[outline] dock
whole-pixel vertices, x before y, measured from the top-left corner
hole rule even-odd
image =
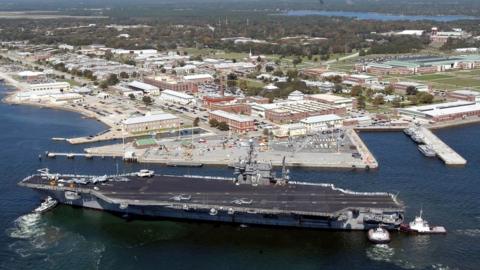
[[[366,165],[366,167],[371,168],[369,169],[374,169],[378,168],[378,163],[376,159],[365,144],[364,143],[355,130],[351,129],[346,130],[346,134],[357,148],[358,151],[363,161]]]
[[[71,153],[53,152],[46,152],[45,154],[47,158],[65,157],[71,159],[73,159],[77,157],[83,157],[87,159],[91,159],[94,157],[99,157],[103,158],[109,155],[98,155],[87,153]]]
[[[439,158],[444,161],[446,165],[457,166],[461,166],[466,164],[468,162],[464,158],[457,153],[450,147],[441,140],[433,133],[428,129],[424,127],[420,127],[416,130],[422,137],[424,143],[432,148],[436,153]]]

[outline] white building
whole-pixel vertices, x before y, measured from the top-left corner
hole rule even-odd
[[[305,95],[300,91],[296,90],[294,91],[289,94],[287,99],[292,101],[296,101],[303,100]]]
[[[437,104],[419,106],[415,106],[406,108],[397,109],[400,114],[410,116],[416,118],[416,117],[425,119],[437,122],[442,121],[449,121],[466,118],[467,117],[476,117],[480,116],[480,104],[475,102],[467,101],[456,101],[452,102],[449,102]]]
[[[148,133],[152,131],[156,131],[165,129],[169,129],[178,128],[180,122],[178,117],[174,115],[166,113],[157,113],[159,114],[154,114],[136,117],[129,118],[123,121],[124,128],[126,132],[133,133]]]
[[[333,128],[338,128],[342,126],[343,124],[343,118],[337,115],[333,114],[329,114],[325,115],[322,115],[310,117],[304,119],[299,122],[304,125],[308,132],[312,132],[322,130]]]
[[[166,90],[162,91],[160,96],[160,100],[164,101],[177,103],[185,105],[188,104],[195,104],[196,102],[194,97],[190,95],[184,93],[171,90]]]
[[[404,30],[402,31],[396,32],[395,35],[406,35],[417,36],[421,36],[423,35],[425,31],[423,30]]]
[[[158,95],[160,92],[159,88],[153,85],[137,81],[133,81],[128,84],[128,87],[134,90],[138,90],[141,91],[146,94],[153,95]]]
[[[194,74],[192,75],[187,75],[183,77],[184,80],[188,82],[199,83],[206,83],[213,82],[214,79],[212,75],[208,74]]]
[[[55,82],[51,83],[31,84],[28,85],[28,91],[32,91],[36,92],[37,91],[41,91],[47,93],[57,93],[66,92],[70,91],[70,84],[67,82]]]

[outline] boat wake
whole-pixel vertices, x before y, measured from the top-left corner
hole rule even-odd
[[[389,247],[387,244],[376,244],[378,245],[373,245],[369,248],[367,249],[366,254],[368,258],[375,261],[391,263],[395,265],[404,269],[415,269],[415,266],[410,263],[407,261],[401,259],[395,258],[395,252],[394,248]]]
[[[392,258],[395,254],[394,249],[390,247],[386,244],[376,244],[367,249],[367,257],[371,259],[371,260],[378,261],[391,262]]]
[[[458,229],[460,230],[456,230],[456,233],[460,235],[472,237],[480,237],[480,229]]]
[[[82,235],[65,231],[55,226],[48,224],[48,221],[39,214],[32,213],[20,217],[15,220],[12,228],[6,229],[6,234],[15,240],[8,246],[12,256],[0,263],[0,269],[15,269],[19,265],[25,265],[25,263],[34,263],[40,269],[65,269],[72,265],[78,265],[82,269],[99,269],[102,256],[105,250],[105,246],[101,243],[88,241]]]

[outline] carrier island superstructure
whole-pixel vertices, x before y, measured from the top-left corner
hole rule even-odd
[[[130,174],[97,176],[56,174],[44,169],[20,182],[20,186],[31,188],[39,192],[44,196],[50,196],[63,204],[108,211],[118,215],[133,218],[165,219],[218,222],[238,224],[345,230],[366,230],[380,226],[391,230],[398,229],[403,220],[404,206],[393,194],[377,192],[373,193],[351,191],[337,188],[330,184],[321,184],[293,181],[289,179],[289,171],[283,166],[281,175],[277,177],[270,163],[260,163],[254,160],[254,147],[251,143],[247,158],[238,161],[235,165],[233,178],[227,178],[189,175],[156,175],[143,172]]]

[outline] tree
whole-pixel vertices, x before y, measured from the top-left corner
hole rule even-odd
[[[335,84],[334,87],[334,93],[341,93],[343,89],[342,85],[340,84]]]
[[[352,97],[356,97],[362,94],[363,88],[363,87],[359,85],[354,85],[356,86],[353,86],[350,93]]]
[[[144,96],[143,95],[142,100],[144,103],[144,104],[148,106],[152,104],[153,102],[152,98],[149,96]]]
[[[292,64],[295,66],[301,63],[302,61],[303,60],[299,57],[297,57],[292,60]]]
[[[136,98],[134,94],[132,93],[131,92],[128,96],[131,100],[135,100]]]
[[[393,86],[392,85],[388,85],[387,88],[386,86],[384,91],[386,95],[391,95],[393,94],[395,90]]]
[[[418,92],[416,95],[418,102],[419,103],[428,104],[432,103],[434,98],[433,95],[430,94],[426,92]]]
[[[225,122],[220,122],[217,127],[219,130],[224,131],[228,131],[229,129],[229,127],[227,123]]]
[[[366,107],[365,97],[363,96],[359,96],[357,99],[357,108],[360,109],[365,109]]]
[[[269,65],[266,65],[265,68],[266,73],[267,72],[271,72],[274,71],[274,67]]]
[[[116,74],[110,74],[107,80],[107,84],[110,85],[116,85],[118,82],[119,84],[119,82],[118,78]]]
[[[105,57],[107,60],[111,60],[113,57],[113,52],[112,54],[111,50],[107,50],[105,53]]]
[[[373,100],[373,104],[377,106],[379,105],[383,105],[384,103],[384,99],[383,95],[376,95],[374,99]]]
[[[194,127],[198,127],[200,119],[199,117],[196,117],[193,122],[192,124]]]
[[[120,78],[124,79],[128,79],[129,77],[128,73],[127,73],[123,71],[122,71],[119,76],[120,76]]]
[[[266,128],[264,129],[263,130],[263,135],[265,136],[269,136],[270,133],[268,129]]]
[[[274,77],[275,76],[281,77],[285,75],[284,74],[282,70],[280,69],[276,69],[273,73]]]
[[[210,119],[209,121],[209,125],[212,127],[218,127],[219,123],[216,119]]]
[[[408,86],[406,89],[406,94],[409,95],[416,95],[418,92],[417,88],[414,86]]]
[[[298,76],[298,70],[294,69],[290,69],[286,72],[288,73],[286,74],[288,78],[290,78],[292,80],[296,79]]]

